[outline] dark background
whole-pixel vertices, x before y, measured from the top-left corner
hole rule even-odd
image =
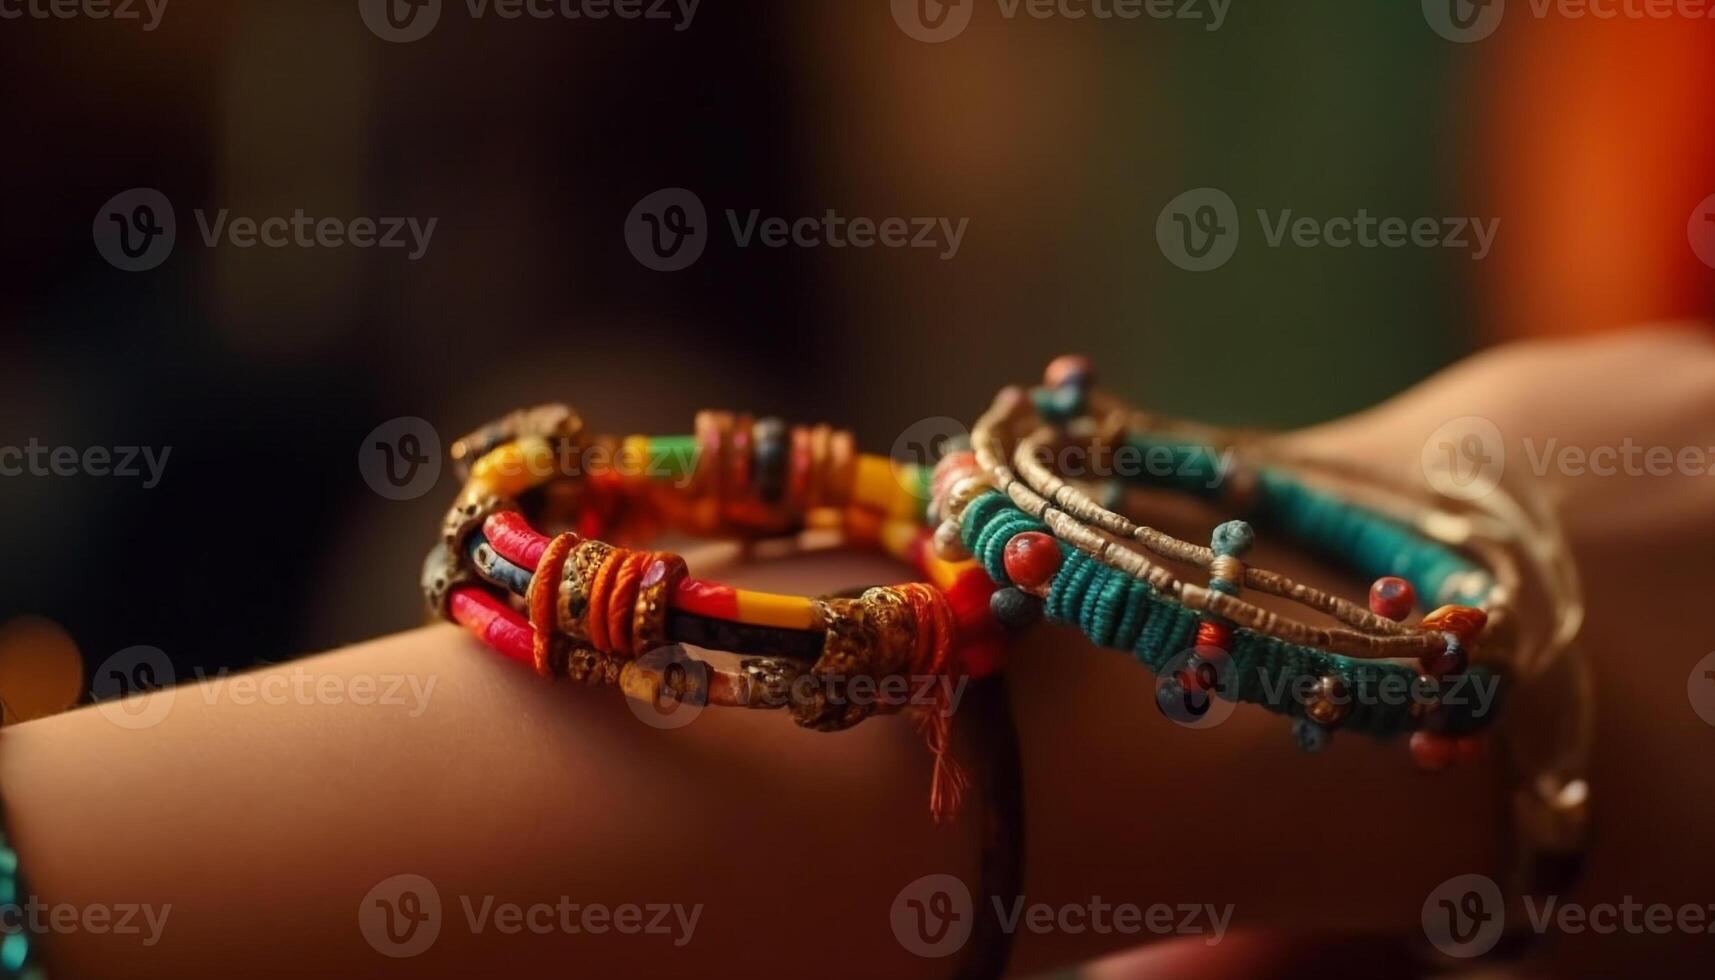
[[[472,20],[461,0],[449,0],[433,33],[411,44],[386,43],[365,27],[354,0],[170,2],[158,28],[90,19],[0,21],[0,129],[6,144],[0,260],[0,445],[172,447],[161,485],[87,475],[0,477],[0,621],[30,613],[62,625],[89,665],[136,643],[164,649],[182,672],[291,657],[420,623],[416,568],[456,487],[449,469],[432,493],[399,503],[370,492],[356,463],[366,433],[395,416],[422,416],[449,440],[511,406],[563,398],[600,431],[685,431],[697,407],[726,407],[843,424],[880,450],[924,416],[973,417],[1000,383],[1034,380],[1050,356],[1074,348],[1096,357],[1108,384],[1143,404],[1216,421],[1299,425],[1369,405],[1480,345],[1511,336],[1611,328],[1637,319],[1708,312],[1711,279],[1685,243],[1685,217],[1710,190],[1708,26],[1507,24],[1490,40],[1456,45],[1430,31],[1417,4],[1234,3],[1218,32],[1191,21],[1002,20],[984,3],[964,36],[932,46],[906,36],[881,0],[701,3],[687,31],[659,21]],[[1253,231],[1224,268],[1196,275],[1170,265],[1154,240],[1156,216],[1183,189],[1223,187],[1239,205],[1326,215],[1502,215],[1497,251],[1481,263],[1444,249],[1265,249]],[[724,209],[768,214],[970,218],[960,253],[948,262],[920,250],[734,247]],[[427,255],[413,263],[399,250],[204,247],[192,209],[238,214],[438,218]],[[696,192],[720,228],[689,270],[660,274],[632,258],[621,229],[639,198],[675,185]],[[126,273],[105,262],[92,243],[92,220],[113,195],[141,186],[165,193],[180,225],[175,251],[155,270]],[[1627,275],[1634,258],[1661,274]]]

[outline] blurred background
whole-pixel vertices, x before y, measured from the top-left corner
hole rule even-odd
[[[1033,380],[1054,353],[1092,354],[1110,386],[1144,405],[1216,421],[1292,427],[1367,407],[1475,349],[1513,337],[1617,329],[1643,320],[1707,315],[1715,301],[1715,239],[1700,237],[1715,189],[1710,20],[1577,18],[1454,0],[1372,5],[1175,0],[1173,18],[1036,17],[1001,0],[935,0],[663,4],[655,17],[503,17],[493,0],[382,8],[365,0],[169,0],[159,16],[136,0],[137,20],[9,13],[0,26],[5,171],[0,299],[0,447],[147,447],[164,462],[158,478],[47,473],[0,476],[0,635],[77,650],[87,667],[140,643],[166,651],[180,676],[316,651],[422,623],[416,571],[457,484],[451,471],[404,501],[374,492],[357,464],[372,431],[398,417],[425,418],[445,445],[486,418],[537,400],[569,400],[596,431],[684,432],[700,406],[838,422],[882,450],[919,418],[975,415],[999,384]],[[822,217],[930,217],[964,229],[955,249],[742,244],[728,217]],[[235,217],[435,221],[422,248],[264,246],[202,235],[223,210]],[[1359,217],[1495,222],[1492,243],[1349,247],[1268,238],[1286,217]],[[627,243],[640,201],[681,187],[706,209],[701,255],[680,271],[658,272]],[[1171,246],[1175,199],[1205,187],[1231,199],[1237,244],[1218,267],[1190,272]],[[168,201],[176,226],[168,251],[131,262],[112,251],[142,188]]]

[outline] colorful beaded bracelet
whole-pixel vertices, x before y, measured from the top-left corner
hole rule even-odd
[[[1411,732],[1413,759],[1432,770],[1480,752],[1479,732],[1493,720],[1493,711],[1474,711],[1475,699],[1447,697],[1459,685],[1506,673],[1496,643],[1507,614],[1496,568],[1486,568],[1408,525],[1306,482],[1285,468],[1262,466],[1223,472],[1218,462],[1229,443],[1136,427],[1138,417],[1088,391],[1092,374],[1083,359],[1067,358],[1051,364],[1046,385],[1033,394],[1008,388],[973,429],[971,449],[943,457],[934,473],[937,549],[945,558],[973,555],[1002,587],[991,599],[997,619],[1016,628],[1041,615],[1077,625],[1099,646],[1128,650],[1154,672],[1173,667],[1158,686],[1158,706],[1181,721],[1195,720],[1204,694],[1258,704],[1292,717],[1295,740],[1308,751],[1320,750],[1336,728],[1385,737]],[[1192,489],[1223,502],[1242,496],[1252,522],[1278,530],[1361,573],[1379,574],[1367,608],[1244,561],[1256,537],[1249,521],[1219,524],[1205,548],[1126,519],[1059,475],[1045,462],[1071,442],[1096,455],[1122,444],[1174,460],[1132,475],[1154,485]],[[1241,598],[1246,589],[1287,599],[1333,618],[1339,626],[1319,626],[1286,617]],[[1418,593],[1452,599],[1414,624],[1406,624]],[[1183,581],[1157,559],[1206,570],[1208,586]]]
[[[564,406],[546,406],[509,415],[454,443],[453,456],[469,480],[443,523],[441,539],[424,566],[423,588],[431,609],[468,629],[505,657],[532,664],[542,675],[617,686],[632,697],[745,707],[786,707],[800,726],[832,732],[904,706],[880,694],[885,678],[991,675],[999,669],[1003,635],[993,624],[989,599],[994,586],[974,562],[945,562],[930,549],[923,519],[924,468],[855,452],[850,433],[715,412],[699,413],[695,436],[586,439],[579,418]],[[881,551],[914,567],[927,581],[868,589],[858,596],[803,597],[756,592],[694,578],[678,555],[624,546],[664,528],[812,546],[818,537]],[[948,755],[947,685],[934,684],[916,717],[937,760],[930,809],[939,819],[955,807],[965,779]],[[736,670],[681,655],[678,644],[739,654]],[[875,697],[843,697],[857,677],[875,683]],[[536,529],[553,525],[574,528],[550,535]],[[630,462],[585,466],[592,459]]]

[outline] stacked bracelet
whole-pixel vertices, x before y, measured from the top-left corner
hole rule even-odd
[[[923,516],[924,468],[855,452],[850,434],[823,426],[791,428],[778,421],[705,411],[691,437],[586,438],[574,412],[548,405],[507,416],[454,443],[453,456],[469,477],[424,568],[423,588],[431,609],[473,632],[502,655],[533,665],[542,675],[617,686],[632,697],[745,707],[785,707],[799,725],[831,732],[904,705],[885,694],[889,677],[987,676],[999,669],[1002,638],[989,613],[992,584],[975,563],[943,561],[929,546]],[[802,547],[830,533],[848,545],[878,549],[913,566],[926,581],[867,589],[858,597],[762,594],[692,577],[681,557],[632,545],[662,528],[782,539]],[[948,686],[935,683],[917,715],[937,764],[930,808],[939,818],[955,807],[965,779],[948,752]],[[690,658],[673,644],[740,654],[736,669]],[[872,684],[875,697],[850,697],[853,682]],[[592,472],[584,462],[597,457],[615,461]],[[537,529],[552,525],[571,528],[551,535]]]
[[[1091,371],[1082,359],[1064,358],[1050,366],[1046,385],[1032,394],[1008,388],[973,429],[971,450],[943,457],[935,472],[936,507],[944,522],[934,536],[943,557],[974,556],[1002,587],[991,600],[998,620],[1017,629],[1040,615],[1077,625],[1097,645],[1127,650],[1154,671],[1171,668],[1158,686],[1158,704],[1170,717],[1189,722],[1206,694],[1264,706],[1292,717],[1295,740],[1306,750],[1320,750],[1337,729],[1387,737],[1410,732],[1413,758],[1424,768],[1438,768],[1480,752],[1479,736],[1494,714],[1470,710],[1471,699],[1444,697],[1463,683],[1505,673],[1506,592],[1496,572],[1410,526],[1247,454],[1247,467],[1227,474],[1216,465],[1228,441],[1194,437],[1126,411],[1090,391]],[[1129,520],[1055,472],[1048,461],[1071,442],[1098,454],[1120,444],[1164,452],[1176,463],[1135,474],[1158,486],[1175,484],[1246,506],[1250,520],[1221,523],[1205,548]],[[1365,607],[1246,562],[1255,537],[1251,522],[1280,531],[1377,579]],[[1289,618],[1246,600],[1247,590],[1296,602],[1337,621],[1328,627]],[[1416,593],[1448,600],[1414,624],[1407,624]],[[1183,580],[1163,562],[1203,569],[1207,584]]]

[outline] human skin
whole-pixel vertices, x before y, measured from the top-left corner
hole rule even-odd
[[[978,864],[972,815],[940,828],[927,819],[928,756],[907,723],[877,718],[835,736],[799,730],[778,713],[711,709],[677,730],[644,725],[616,692],[547,684],[443,624],[260,670],[262,676],[302,669],[340,689],[399,674],[435,683],[425,704],[362,704],[326,697],[246,704],[208,683],[177,688],[159,724],[126,729],[91,707],[9,728],[0,740],[0,775],[9,823],[35,895],[48,904],[172,903],[158,942],[73,929],[48,936],[49,967],[63,976],[341,975],[398,976],[663,974],[945,977],[956,961],[917,958],[895,940],[888,914],[899,891],[921,875],[947,872],[973,882]],[[1501,868],[1499,785],[1491,762],[1426,776],[1412,769],[1401,746],[1345,736],[1316,758],[1299,754],[1279,717],[1251,707],[1207,732],[1178,728],[1153,707],[1153,679],[1126,656],[1092,648],[1069,629],[1042,626],[1017,643],[1009,666],[1025,790],[1025,895],[1049,906],[1206,903],[1232,909],[1233,940],[1199,948],[1205,937],[1181,938],[1103,969],[1130,971],[1190,960],[1207,972],[1286,962],[1278,936],[1417,934],[1423,898],[1449,876]],[[1705,476],[1567,477],[1547,473],[1583,571],[1589,613],[1583,641],[1597,672],[1599,734],[1592,772],[1597,846],[1572,902],[1712,903],[1715,857],[1705,845],[1715,780],[1704,759],[1715,735],[1685,700],[1690,668],[1715,645],[1702,618],[1715,513]],[[1515,439],[1557,437],[1567,444],[1715,445],[1715,348],[1690,334],[1650,333],[1605,341],[1509,348],[1472,358],[1371,412],[1293,436],[1303,446],[1408,474],[1427,436],[1450,417],[1484,415]],[[486,895],[501,903],[701,904],[692,941],[676,947],[671,936],[472,930],[460,897],[480,908]],[[443,901],[442,929],[432,948],[408,960],[383,957],[362,938],[358,910],[375,884],[402,872],[430,878]],[[1657,975],[1688,974],[1706,960],[1709,936],[1559,935],[1546,955],[1593,973],[1647,954]],[[759,587],[811,592],[898,577],[886,562],[821,557],[731,571],[727,577]],[[1013,964],[1024,973],[1118,952],[1153,937],[1058,929],[1017,933]],[[1294,573],[1316,573],[1266,545],[1259,560]],[[1173,514],[1166,527],[1208,528],[1217,514]]]

